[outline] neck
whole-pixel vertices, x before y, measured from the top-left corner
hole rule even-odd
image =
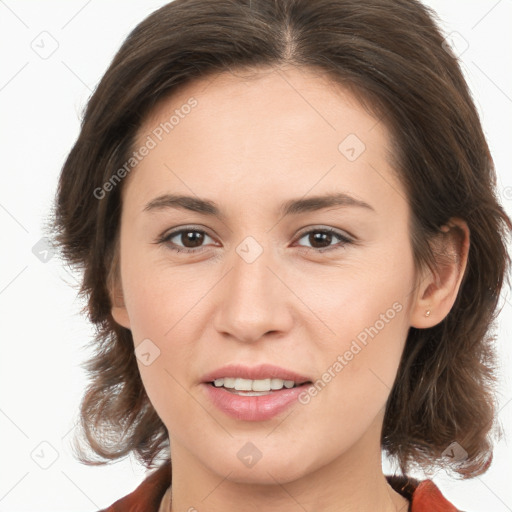
[[[409,502],[391,488],[382,472],[380,441],[380,429],[372,427],[350,450],[334,460],[314,471],[305,473],[292,481],[280,482],[275,477],[271,483],[252,483],[233,481],[229,479],[229,475],[221,475],[212,471],[199,462],[188,450],[178,444],[174,444],[171,451],[173,464],[172,475],[172,512],[182,511],[207,510],[211,512],[232,512],[242,510],[273,512],[307,511],[330,512],[359,512],[363,511],[382,512],[407,512]],[[269,467],[269,474],[273,471]]]

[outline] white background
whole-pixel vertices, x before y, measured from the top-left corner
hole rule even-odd
[[[94,511],[107,506],[134,489],[144,479],[144,469],[129,459],[107,467],[86,467],[72,458],[70,445],[78,407],[86,381],[81,364],[89,357],[85,346],[93,331],[79,311],[83,305],[76,297],[76,279],[64,269],[56,256],[43,264],[31,250],[42,237],[61,166],[78,133],[80,116],[87,100],[127,33],[151,11],[167,2],[160,0],[69,0],[65,2],[0,0],[0,129],[1,159],[0,216],[2,244],[0,274],[1,341],[0,452],[0,511]],[[512,110],[511,37],[512,0],[430,0],[426,2],[438,12],[446,33],[458,32],[452,39],[461,53],[464,70],[475,97],[497,167],[499,195],[508,213],[512,215],[512,188],[510,124]],[[467,481],[455,481],[438,474],[434,479],[443,492],[459,508],[468,512],[512,511],[512,422],[511,349],[512,306],[508,288],[499,322],[498,341],[502,366],[499,419],[507,436],[496,446],[494,463],[484,476]]]

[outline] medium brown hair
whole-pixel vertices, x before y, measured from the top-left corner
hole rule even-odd
[[[451,466],[441,453],[455,440],[469,455],[452,469],[465,476],[475,476],[486,471],[492,453],[491,436],[495,411],[495,361],[492,330],[501,289],[511,261],[504,245],[512,224],[497,200],[495,170],[475,107],[455,56],[447,48],[432,12],[416,0],[176,0],[153,13],[134,29],[123,44],[88,102],[79,136],[62,169],[55,205],[55,239],[67,261],[84,272],[80,293],[88,300],[87,313],[98,331],[92,343],[96,354],[85,366],[92,378],[81,404],[81,433],[94,452],[90,457],[80,452],[80,461],[91,464],[103,464],[133,452],[149,468],[160,454],[168,455],[168,432],[148,399],[138,371],[131,332],[117,324],[112,317],[109,283],[116,268],[122,181],[98,198],[98,191],[130,158],[141,123],[162,100],[190,81],[221,72],[288,65],[319,70],[357,95],[375,114],[384,119],[394,139],[396,169],[405,187],[412,214],[411,241],[416,264],[434,266],[433,241],[449,218],[460,217],[469,225],[471,240],[467,267],[455,304],[443,322],[429,329],[410,329],[394,386],[388,399],[382,434],[382,447],[397,460],[404,474],[416,463],[425,468],[438,464]]]

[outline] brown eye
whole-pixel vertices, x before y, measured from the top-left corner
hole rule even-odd
[[[333,237],[332,233],[318,232],[313,232],[308,235],[308,240],[313,248],[322,248],[327,247],[331,244]]]
[[[181,235],[180,240],[186,248],[193,248],[197,247],[201,245],[204,239],[204,233],[196,231],[184,231],[179,235]]]
[[[314,229],[302,234],[299,240],[305,239],[310,244],[305,246],[307,249],[315,249],[319,251],[340,248],[353,242],[348,237],[332,229]],[[338,243],[332,243],[333,241]]]
[[[184,228],[170,233],[162,237],[158,242],[166,245],[171,249],[177,252],[197,252],[205,247],[206,243],[210,238],[210,244],[214,240],[202,230],[188,228]]]

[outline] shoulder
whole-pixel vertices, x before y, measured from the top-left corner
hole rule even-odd
[[[413,478],[404,476],[387,476],[388,483],[392,486],[394,490],[398,492],[408,499],[411,503],[408,512],[462,512],[447,500],[433,481],[427,479],[422,481],[417,480]]]
[[[170,461],[168,461],[147,476],[144,480],[134,491],[118,500],[109,507],[99,512],[158,512],[163,497],[171,482],[171,468]]]

